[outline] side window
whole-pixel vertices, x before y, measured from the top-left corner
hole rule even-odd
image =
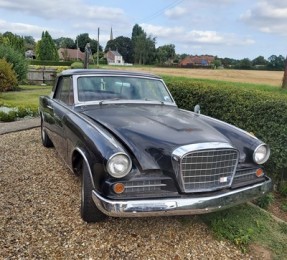
[[[61,79],[60,77],[58,84],[55,95],[55,99],[57,99],[63,102],[68,105],[72,105],[74,102],[74,98],[72,82],[72,78],[70,77],[62,77]]]

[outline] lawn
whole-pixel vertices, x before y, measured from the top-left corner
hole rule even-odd
[[[52,86],[36,86],[27,85],[21,86],[19,91],[7,92],[0,92],[0,121],[4,121],[6,122],[13,121],[19,118],[29,117],[33,117],[38,115],[38,108],[39,96],[44,95],[48,95],[51,91]],[[14,109],[9,111],[9,112],[1,110],[1,107],[13,108]]]
[[[33,107],[38,106],[38,100],[40,95],[48,95],[51,91],[51,86],[37,86],[27,85],[24,85],[20,86],[20,91],[10,92],[0,93],[0,106],[15,107]]]

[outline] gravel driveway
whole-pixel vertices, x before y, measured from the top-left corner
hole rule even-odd
[[[235,247],[227,242],[218,241],[213,238],[211,233],[197,216],[180,217],[136,218],[130,219],[110,218],[105,222],[93,224],[87,224],[82,221],[79,214],[80,196],[80,183],[77,177],[73,176],[58,157],[54,149],[47,149],[41,146],[39,128],[30,130],[0,135],[0,259],[7,259],[255,259],[249,255],[244,255]]]

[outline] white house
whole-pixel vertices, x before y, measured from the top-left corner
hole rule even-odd
[[[108,65],[123,65],[125,64],[122,56],[118,51],[113,51],[109,50],[105,55],[105,56],[107,60]]]

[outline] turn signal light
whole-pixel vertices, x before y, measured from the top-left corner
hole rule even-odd
[[[124,192],[125,188],[124,184],[122,183],[115,183],[113,186],[113,190],[116,194],[120,194]]]
[[[256,170],[256,176],[258,177],[262,177],[264,174],[263,170],[260,168]]]

